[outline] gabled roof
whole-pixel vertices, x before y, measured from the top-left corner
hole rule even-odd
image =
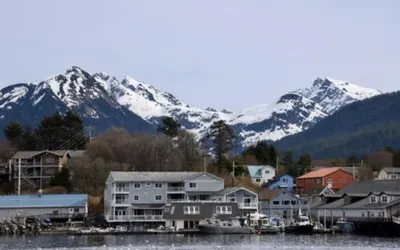
[[[29,159],[37,155],[45,153],[56,155],[61,157],[68,153],[68,150],[47,151],[46,150],[44,151],[20,151],[16,152],[12,158],[15,159]]]
[[[343,169],[339,167],[332,167],[328,168],[325,168],[313,171],[312,171],[301,176],[296,179],[318,178],[324,177],[337,171],[342,170]]]
[[[272,166],[268,165],[247,165],[247,167],[250,177],[255,178],[262,178],[262,175],[261,170],[266,167],[274,169]]]
[[[213,196],[219,196],[226,195],[236,192],[240,190],[244,190],[245,191],[253,194],[257,196],[257,194],[250,190],[246,188],[242,187],[227,187],[229,188],[225,188],[213,194]]]
[[[334,194],[334,191],[330,188],[328,186],[324,187],[321,187],[309,188],[305,190],[300,194],[305,197],[309,197],[313,195],[320,195],[327,191],[331,194]]]
[[[87,202],[88,202],[88,198],[87,194],[44,194],[40,195],[10,195],[0,196],[0,208],[23,208],[42,207],[46,208],[47,207],[51,208],[56,207],[81,207],[86,206]]]
[[[278,189],[271,190],[267,189],[262,189],[262,190],[259,194],[259,200],[266,201],[272,200],[274,198],[282,192],[282,190]]]
[[[393,173],[396,174],[400,174],[400,168],[390,167],[384,167],[386,168],[382,168],[381,172],[382,170],[384,171],[389,174]]]
[[[117,171],[113,171],[109,173],[115,181],[130,182],[181,182],[201,175],[206,172],[138,172],[140,171],[134,172]],[[220,178],[215,176],[218,180]],[[212,174],[206,173],[210,175]]]

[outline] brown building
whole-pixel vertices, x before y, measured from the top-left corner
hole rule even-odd
[[[306,174],[297,178],[296,180],[297,192],[301,193],[311,188],[325,187],[329,185],[331,189],[335,191],[340,189],[352,183],[354,179],[352,174],[339,167],[325,168],[313,171]]]
[[[19,169],[21,169],[21,185],[28,185],[33,188],[40,189],[38,188],[49,186],[50,180],[67,162],[70,157],[69,151],[65,150],[61,150],[59,151],[19,151],[14,155],[10,161],[11,169],[12,169],[11,176],[12,181],[14,182],[15,190],[17,190],[18,181],[19,175]]]

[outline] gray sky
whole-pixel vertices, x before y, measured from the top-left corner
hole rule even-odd
[[[69,66],[78,65],[90,72],[106,72],[120,78],[126,75],[172,93],[178,98],[191,105],[204,108],[209,106],[219,109],[225,108],[235,111],[257,104],[270,103],[287,91],[311,85],[315,77],[328,76],[335,79],[348,80],[356,84],[386,91],[400,90],[398,76],[400,61],[400,0],[378,0],[306,0],[278,1],[258,0],[186,0],[176,1],[128,0],[124,1],[80,0],[57,1],[51,0],[1,0],[0,5],[0,87],[19,82],[38,82],[52,75],[64,72]]]

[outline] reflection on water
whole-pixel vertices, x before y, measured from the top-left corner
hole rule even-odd
[[[116,236],[107,235],[87,236],[67,236],[63,235],[57,236],[20,236],[0,237],[0,249],[33,249],[44,248],[57,249],[61,248],[80,249],[200,249],[252,249],[250,250],[263,249],[338,249],[400,249],[400,238],[374,238],[346,235],[325,235],[299,236],[278,234],[280,235],[265,235],[261,236],[255,235],[152,235],[138,235]]]

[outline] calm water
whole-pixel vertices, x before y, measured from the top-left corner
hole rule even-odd
[[[179,249],[183,250],[196,249],[200,250],[215,249],[246,249],[250,250],[263,249],[302,249],[306,250],[313,249],[322,249],[326,250],[333,249],[341,250],[350,249],[381,249],[400,249],[400,238],[374,238],[354,236],[334,235],[321,235],[305,236],[283,235],[265,235],[261,236],[255,235],[195,235],[191,236],[177,235],[141,235],[119,236],[66,236],[40,236],[36,237],[24,236],[18,236],[0,237],[0,249],[75,249],[87,250],[92,249],[121,249],[125,250],[130,249]]]

